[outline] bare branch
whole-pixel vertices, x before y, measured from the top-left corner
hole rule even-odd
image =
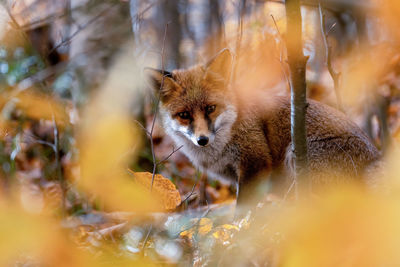
[[[77,30],[73,33],[66,39],[62,41],[58,44],[52,49],[50,50],[49,54],[53,52],[55,50],[62,46],[69,44],[76,35],[93,23],[101,17],[117,6],[117,3],[113,3],[110,8],[109,6],[101,12],[83,25],[79,25]],[[130,20],[136,19],[136,20],[140,18],[142,16],[156,4],[157,3],[150,3],[149,5],[140,12],[139,12]],[[65,17],[65,14],[61,15]]]
[[[137,120],[134,120],[134,122],[138,124],[138,126],[142,128],[142,129],[146,134],[149,138],[150,136],[150,132],[144,127],[142,123]]]
[[[157,166],[158,166],[156,159],[154,148],[153,133],[159,106],[160,100],[160,95],[159,93],[157,97],[156,104],[151,129],[148,135],[149,137],[151,148],[153,164],[153,170],[152,174],[150,192],[152,192],[154,181]],[[162,71],[164,74],[165,70],[165,46],[168,27],[169,23],[166,23],[164,32],[163,45],[162,43],[161,59]],[[143,244],[142,248],[142,252],[143,254],[147,243],[147,241],[152,230],[153,225],[151,224],[147,233],[146,238]],[[159,91],[161,92],[161,88],[163,87],[164,83],[165,76],[163,74],[161,82],[160,89]]]
[[[289,195],[292,190],[296,184],[296,179],[293,179],[293,180],[287,191],[284,196],[282,200],[282,202],[285,202]]]
[[[198,171],[197,170],[197,175],[196,180],[193,186],[190,194],[186,197],[185,198],[178,206],[179,207],[188,199],[193,195],[194,191],[194,190],[198,184],[200,180],[200,176]]]
[[[150,223],[149,229],[143,242],[142,247],[142,254],[144,254],[144,249],[146,248],[147,242],[148,240],[153,227],[152,223],[151,225]]]
[[[162,160],[155,164],[160,165],[162,164],[166,161],[175,153],[180,150],[183,146],[182,144],[181,146],[177,148],[178,149],[173,148],[172,152]]]
[[[61,187],[63,196],[62,199],[62,207],[61,211],[64,218],[66,215],[66,199],[67,187],[66,182],[64,178],[61,162],[60,150],[59,143],[59,132],[56,120],[51,102],[47,102],[50,107],[52,115],[53,127],[54,142],[53,147],[55,155],[56,164],[57,172],[58,179]]]
[[[319,7],[318,5],[319,10],[320,22],[321,31],[324,43],[326,55],[326,64],[329,72],[332,78],[334,85],[334,89],[337,102],[337,108],[342,111],[344,111],[340,94],[339,89],[339,82],[341,74],[337,72],[333,69],[332,62],[332,47],[329,45],[328,40],[328,36],[329,31],[333,28],[335,24],[331,26],[331,27],[328,32],[328,33],[326,33],[325,28],[325,13],[324,15],[323,10],[320,0],[319,3]]]
[[[55,149],[54,144],[46,141],[42,140],[38,137],[33,134],[27,133],[25,132],[23,135],[34,140],[31,140],[35,143],[48,146],[49,147],[54,151],[55,151]]]
[[[161,97],[159,92],[156,102],[156,104],[154,114],[154,115],[150,132],[150,141],[152,154],[153,162],[153,171],[152,175],[151,188],[150,190],[152,191],[154,180],[157,165],[156,158],[154,150],[154,144],[153,139],[152,137],[155,124],[159,106],[160,100]],[[167,32],[169,23],[166,23],[165,28],[163,41],[161,55],[161,59],[162,71],[164,74],[165,70],[165,48]],[[162,91],[161,90],[164,85],[165,76],[163,74],[162,78],[159,91],[160,93]]]
[[[241,48],[241,44],[243,35],[243,24],[246,7],[246,0],[240,0],[239,4],[238,13],[238,25],[236,38],[235,57],[235,61],[232,78],[232,83],[234,83],[236,79],[236,75],[239,57],[240,57]]]
[[[337,12],[339,11],[344,12],[348,12],[357,11],[361,9],[367,10],[372,9],[370,10],[375,10],[377,6],[374,2],[375,1],[370,1],[348,0],[324,0],[325,6],[326,4],[325,8],[333,12]],[[302,0],[300,1],[301,5],[312,7],[318,7],[318,4],[319,0]],[[265,0],[268,2],[282,3],[283,5],[285,2],[285,0]]]
[[[57,74],[62,71],[64,70],[68,63],[66,62],[60,62],[53,66],[50,66],[44,69],[39,71],[33,75],[26,78],[19,82],[16,86],[17,90],[15,91],[18,92],[18,93],[27,89],[34,85],[35,83],[39,83],[42,82],[47,79],[53,75]]]
[[[280,45],[280,56],[279,60],[282,72],[284,75],[287,82],[288,88],[291,88],[289,76],[286,72],[285,67],[285,63],[283,60],[284,49],[285,47],[284,40],[280,32],[277,24],[275,19],[273,15],[271,13],[271,17],[273,21],[277,31],[279,37]]]
[[[21,32],[24,39],[28,44],[29,42],[29,41],[28,37],[27,37],[25,32],[24,32],[19,24],[12,13],[8,5],[6,5],[6,10],[11,20],[11,26],[17,30]]]
[[[190,226],[181,230],[173,235],[177,236],[181,234],[181,233],[186,231],[192,228],[196,227],[196,232],[198,232],[198,228],[201,220],[202,219],[208,215],[208,214],[211,210],[210,206],[208,204],[207,202],[207,209],[197,220],[197,221]]]
[[[189,199],[194,193],[195,187],[197,186],[198,182],[198,180],[193,186],[190,193],[184,198],[178,206],[179,207]]]
[[[69,44],[73,39],[76,35],[103,16],[111,10],[116,6],[116,3],[115,3],[110,7],[108,7],[95,16],[83,25],[79,25],[77,30],[73,33],[66,39],[62,41],[51,49],[48,54],[50,54],[62,46]]]

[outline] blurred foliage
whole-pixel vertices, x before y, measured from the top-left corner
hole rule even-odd
[[[173,145],[157,122],[153,125],[155,105],[141,76],[143,66],[160,67],[162,61],[168,69],[189,66],[209,58],[223,47],[238,47],[237,41],[241,40],[237,61],[235,85],[248,93],[249,100],[261,93],[288,94],[285,37],[284,6],[276,1],[244,1],[243,32],[239,32],[239,1],[148,1],[144,0],[80,1],[24,1],[7,1],[8,13],[2,3],[0,15],[2,41],[0,47],[0,233],[0,266],[151,266],[155,265],[192,266],[399,266],[400,260],[397,251],[399,244],[399,171],[398,167],[400,132],[400,67],[398,1],[372,1],[369,7],[357,1],[322,1],[326,10],[328,41],[333,50],[333,67],[341,73],[339,90],[345,106],[345,112],[363,127],[387,157],[384,177],[385,185],[375,192],[367,192],[355,186],[332,189],[299,203],[270,193],[267,186],[259,186],[264,198],[243,216],[234,220],[235,186],[216,181],[207,181]],[[336,106],[332,80],[327,70],[318,12],[312,1],[304,1],[303,13],[305,52],[310,58],[307,70],[310,97]],[[170,22],[164,44],[164,32],[166,22]],[[158,174],[151,174],[154,167]]]

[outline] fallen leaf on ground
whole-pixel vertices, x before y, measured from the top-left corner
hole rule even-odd
[[[176,188],[174,184],[168,179],[159,174],[155,174],[153,185],[152,184],[152,173],[146,172],[133,172],[136,182],[137,182],[145,187],[146,189],[151,190],[154,194],[160,198],[164,206],[167,211],[173,211],[176,207],[180,205],[181,201],[181,197],[179,192]]]

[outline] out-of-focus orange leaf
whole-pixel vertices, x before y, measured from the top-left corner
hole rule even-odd
[[[2,113],[0,117],[0,136],[4,137],[10,132],[16,131],[15,130],[16,125],[11,121],[9,119],[11,112],[16,108],[24,112],[27,117],[38,120],[42,119],[50,121],[54,120],[59,127],[65,126],[68,123],[69,119],[67,112],[65,103],[61,101],[43,94],[30,90],[17,93],[4,93],[0,94],[0,109]]]
[[[378,87],[378,82],[382,80],[391,66],[388,64],[395,54],[393,50],[384,45],[378,45],[372,48],[367,46],[360,49],[355,53],[348,56],[346,60],[346,64],[343,64],[344,69],[342,73],[341,92],[345,104],[351,107],[356,104],[361,105],[365,105],[365,101],[366,97],[373,97],[376,95]]]
[[[75,245],[69,242],[59,225],[59,222],[45,215],[37,215],[27,214],[20,206],[15,203],[6,202],[0,199],[0,266],[15,266],[19,262],[27,265],[50,266],[99,266],[99,262],[86,253],[77,249]]]
[[[190,239],[194,236],[193,235],[194,231],[191,229],[187,230],[185,230],[180,233],[181,238],[182,237],[186,237]]]
[[[239,227],[235,225],[229,224],[225,224],[221,226],[223,228],[229,230],[233,230],[231,229],[239,231]]]
[[[174,210],[181,202],[181,197],[179,192],[176,188],[174,184],[168,179],[157,173],[154,177],[154,181],[152,191],[156,196],[160,198],[164,206],[165,210],[170,211]],[[135,172],[134,175],[136,181],[142,185],[147,189],[150,190],[152,181],[152,173],[146,172]]]
[[[202,236],[206,235],[207,234],[212,230],[213,224],[212,220],[211,220],[208,218],[203,218],[199,219],[192,219],[191,222],[193,223],[193,227],[192,227],[189,229],[182,231],[180,234],[181,237],[186,237],[190,239],[191,239],[196,232]]]
[[[224,244],[228,241],[229,241],[231,237],[229,232],[224,229],[218,229],[212,233],[213,237],[218,240],[222,243]]]
[[[80,159],[81,177],[79,184],[85,191],[93,193],[99,197],[104,202],[106,206],[116,210],[123,211],[145,212],[150,211],[159,211],[163,209],[155,197],[142,187],[138,185],[126,170],[130,153],[140,142],[138,133],[130,120],[122,115],[110,114],[109,116],[98,118],[93,118],[86,131],[81,133],[80,139],[80,147],[81,155]]]
[[[394,37],[397,38],[397,41],[400,41],[400,34],[399,30],[400,24],[399,16],[400,12],[400,2],[397,0],[388,0],[382,1],[378,0],[374,0],[375,3],[376,1],[376,6],[378,7],[380,11],[378,15],[382,18],[383,18],[384,25],[388,27],[384,27],[389,30],[390,34]]]
[[[18,94],[16,98],[16,106],[21,109],[30,117],[36,119],[42,119],[51,120],[54,118],[58,125],[64,125],[64,123],[68,122],[68,115],[66,112],[65,106],[62,102],[48,96],[42,94],[36,93],[30,91]]]
[[[213,224],[213,222],[208,218],[201,218],[199,224],[199,232],[201,235],[205,235],[211,231]]]
[[[224,245],[229,243],[229,240],[230,242],[232,238],[234,233],[239,231],[239,227],[235,226],[237,225],[228,224],[224,224],[216,228],[212,235],[213,235],[213,237],[219,241]]]
[[[278,222],[280,229],[284,229],[285,240],[282,246],[282,261],[280,266],[290,267],[305,266],[313,267],[326,266],[397,266],[400,262],[398,250],[400,243],[400,233],[398,225],[400,224],[400,209],[397,198],[388,198],[366,194],[354,187],[343,191],[339,190],[320,199],[316,202],[306,202],[283,216]]]

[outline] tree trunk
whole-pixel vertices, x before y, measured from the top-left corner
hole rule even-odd
[[[183,61],[182,55],[180,51],[180,47],[183,36],[182,24],[180,18],[179,6],[180,2],[179,0],[165,0],[160,3],[157,12],[157,17],[153,19],[155,19],[158,24],[158,29],[159,45],[163,44],[163,35],[165,28],[165,26],[168,22],[168,34],[166,38],[165,49],[165,54],[167,55],[168,61],[166,61],[166,69],[176,69],[181,67]]]
[[[299,190],[306,190],[306,191],[310,189],[310,179],[307,178],[308,160],[307,153],[306,130],[305,118],[307,106],[308,106],[306,96],[306,66],[308,58],[304,56],[302,46],[302,20],[300,6],[300,0],[286,0],[285,5],[286,10],[287,32],[287,47],[288,61],[290,72],[291,94],[291,127],[292,149],[294,156],[295,171],[296,197]]]

